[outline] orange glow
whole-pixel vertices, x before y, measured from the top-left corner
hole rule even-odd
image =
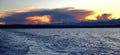
[[[37,24],[50,24],[51,22],[51,16],[49,15],[45,15],[41,16],[30,16],[26,18],[26,19],[28,23]]]
[[[5,25],[5,23],[4,22],[0,22],[0,25]]]
[[[101,18],[102,14],[105,14],[101,12],[97,12],[93,13],[93,14],[86,17],[87,20],[102,20],[106,18],[108,20],[119,19],[119,15],[111,13],[111,15],[109,12],[109,15],[108,13],[106,17],[102,17]]]
[[[96,17],[101,13],[97,12],[94,12],[93,14],[86,17],[87,20],[97,20],[97,18]]]

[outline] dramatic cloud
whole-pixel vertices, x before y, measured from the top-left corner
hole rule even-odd
[[[100,15],[96,17],[98,21],[99,20],[110,20],[114,18],[110,17],[113,15],[111,14],[104,14]]]
[[[30,16],[26,18],[27,22],[27,24],[32,24],[30,23],[35,24],[50,24],[51,22],[51,16],[49,15],[45,15],[41,16]]]
[[[91,15],[93,15],[96,13],[93,11],[86,10],[74,9],[73,7],[69,7],[67,8],[63,8],[49,9],[44,9],[30,8],[19,9],[19,10],[8,11],[0,13],[0,23],[3,24],[49,24],[58,23],[62,23],[77,22],[91,20],[91,19],[86,18]],[[100,15],[96,17],[96,19],[101,20],[106,20],[111,19],[111,14],[104,14],[102,15],[100,17]]]
[[[36,24],[34,23],[39,24],[46,24],[55,23],[70,22],[76,22],[85,21],[86,19],[85,18],[93,13],[93,11],[83,10],[73,9],[75,8],[70,7],[68,8],[64,8],[50,9],[34,9],[36,8],[32,9],[24,9],[26,8],[22,9],[21,9],[13,11],[8,11],[0,13],[0,20],[1,22],[5,22],[7,24]],[[41,18],[46,15],[50,15],[48,16],[50,17],[46,16],[50,19],[45,18]]]

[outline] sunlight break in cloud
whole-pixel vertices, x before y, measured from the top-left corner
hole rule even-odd
[[[82,10],[84,9],[80,10],[82,9],[76,9],[72,7],[66,7],[68,8],[64,8],[48,9],[32,8],[25,8],[12,11],[9,11],[0,13],[1,14],[0,19],[0,21],[5,23],[8,24],[47,24],[62,23],[66,23],[73,22],[75,23],[83,21],[96,20],[110,20],[114,18],[111,18],[112,14],[100,14],[99,16],[99,13],[94,12],[96,11]]]

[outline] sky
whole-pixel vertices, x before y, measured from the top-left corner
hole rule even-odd
[[[120,7],[119,8],[120,2],[120,0],[0,0],[0,13],[1,15],[0,16],[5,16],[12,13],[8,12],[10,13],[1,13],[2,12],[8,11],[19,10],[23,12],[24,11],[26,11],[30,9],[34,9],[38,8],[43,9],[54,9],[52,10],[56,9],[61,8],[61,10],[65,8],[72,7],[73,7],[77,10],[82,10],[95,11],[96,14],[97,15],[100,14],[108,13],[108,15],[106,15],[104,16],[109,16],[109,14],[111,14],[113,15],[111,16],[117,19],[120,18],[120,11],[119,13]],[[91,16],[86,17],[88,18],[92,18],[95,19],[95,17],[92,17],[96,15],[91,15]],[[90,14],[89,11],[88,13]],[[67,13],[69,13],[68,11]],[[79,14],[80,16],[80,13]]]
[[[17,9],[21,8],[32,7],[47,8],[53,8],[68,7],[74,7],[80,9],[97,10],[100,11],[98,10],[102,11],[107,12],[115,12],[120,10],[119,4],[120,6],[120,0],[18,0],[20,1],[16,0],[0,0],[0,8],[1,6],[0,11],[7,10]]]

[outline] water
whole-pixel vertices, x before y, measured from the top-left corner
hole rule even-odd
[[[3,55],[120,55],[120,28],[66,28],[64,29],[8,29],[0,30],[0,54]]]

